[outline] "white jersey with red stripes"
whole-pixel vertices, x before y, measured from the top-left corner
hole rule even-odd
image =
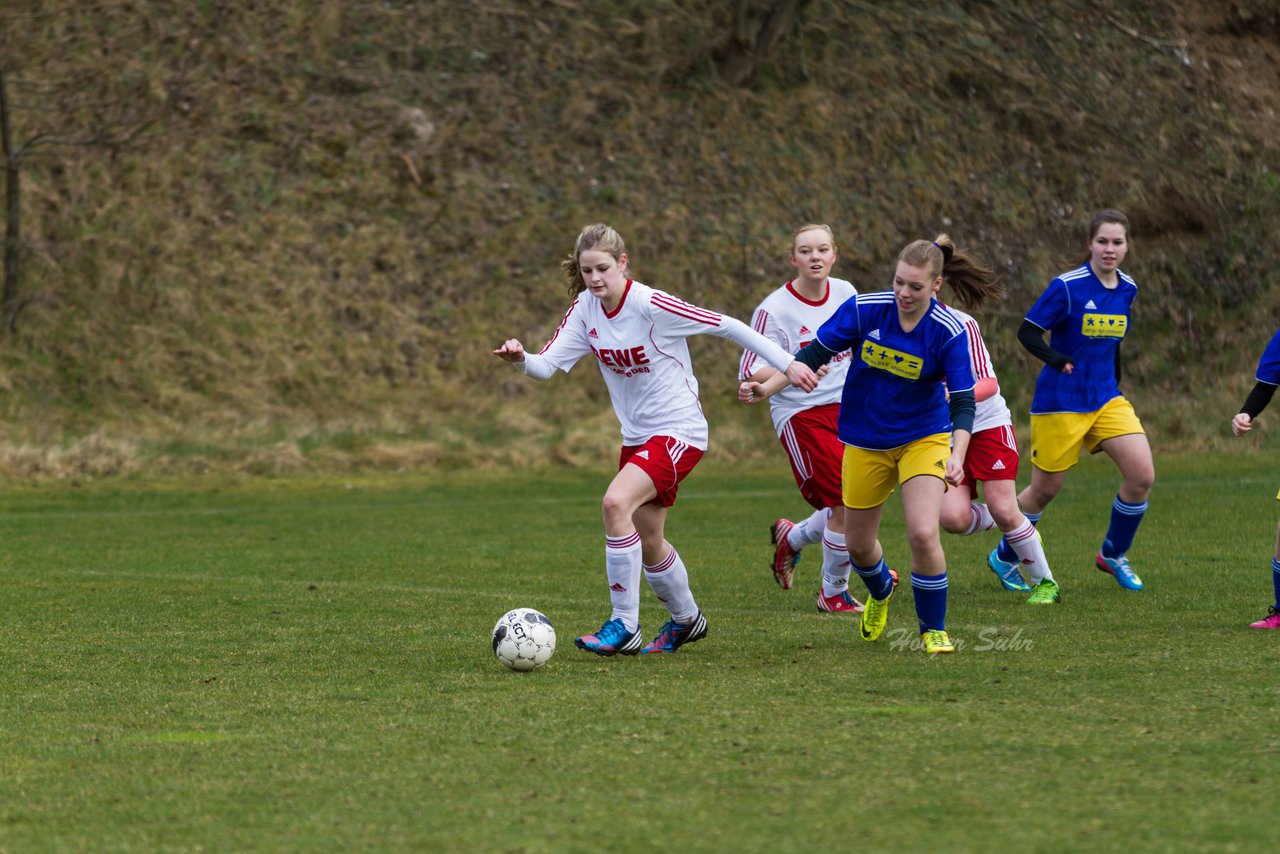
[[[996,376],[990,355],[983,338],[978,324],[973,317],[954,307],[948,305],[944,307],[960,320],[968,333],[971,367],[975,381]],[[1011,413],[1001,393],[997,391],[993,396],[983,401],[977,402],[972,433],[1003,426],[1012,426]]]
[[[708,447],[708,426],[699,401],[699,385],[692,369],[686,338],[694,335],[709,334],[730,339],[759,353],[773,366],[784,371],[794,359],[790,353],[735,319],[685,302],[641,283],[629,280],[620,305],[610,314],[599,299],[583,290],[571,305],[553,336],[538,354],[526,353],[526,360],[515,367],[537,379],[547,379],[558,369],[567,372],[584,356],[593,355],[604,378],[620,424],[624,446],[639,446],[655,435],[671,436],[703,451]]]
[[[857,294],[856,288],[847,280],[828,277],[826,295],[819,301],[809,300],[797,292],[791,282],[787,282],[765,298],[754,311],[751,322],[752,328],[790,353],[798,352],[813,340],[817,329],[833,314],[840,305]],[[850,349],[834,356],[828,365],[829,371],[810,394],[794,386],[789,386],[770,397],[770,411],[775,429],[781,437],[788,420],[796,413],[819,405],[840,402],[851,355]],[[745,350],[740,360],[739,379],[745,380],[762,367],[759,357],[749,350]]]

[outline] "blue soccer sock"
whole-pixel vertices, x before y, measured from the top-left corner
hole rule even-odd
[[[1009,543],[1006,535],[999,542],[997,548],[997,557],[1006,563],[1020,563],[1020,558],[1017,553]],[[1032,524],[1037,526],[1042,514],[1040,513],[1023,513]]]
[[[874,567],[863,567],[853,563],[853,569],[863,581],[870,595],[877,600],[883,600],[889,596],[893,588],[893,579],[889,572],[890,571],[883,557]]]
[[[920,631],[935,630],[945,630],[948,579],[945,571],[939,575],[922,575],[912,572],[911,581]]]
[[[1277,609],[1280,609],[1280,560],[1272,559],[1272,569],[1273,573],[1272,577],[1275,596],[1275,602]]]
[[[1125,502],[1117,495],[1113,503],[1109,528],[1101,550],[1104,557],[1115,558],[1125,555],[1131,546],[1138,528],[1148,507],[1148,503],[1132,504]]]

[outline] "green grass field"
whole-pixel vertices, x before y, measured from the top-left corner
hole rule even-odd
[[[805,554],[792,592],[778,590],[767,571],[769,522],[804,511],[780,458],[746,473],[707,462],[687,482],[668,523],[710,624],[709,638],[673,656],[597,659],[573,648],[572,636],[597,626],[608,609],[598,504],[608,473],[417,476],[208,484],[105,482],[0,493],[0,850],[418,850],[422,851],[883,850],[1245,850],[1263,846],[1274,830],[1280,635],[1245,628],[1266,611],[1279,475],[1263,458],[1162,457],[1150,511],[1131,556],[1148,589],[1129,594],[1091,566],[1117,480],[1109,463],[1086,459],[1041,523],[1048,554],[1065,593],[1060,607],[1033,609],[999,588],[983,562],[992,537],[945,538],[951,569],[949,629],[965,645],[958,655],[933,660],[899,642],[914,638],[911,594],[896,596],[885,641],[863,644],[848,618],[814,612],[817,554]],[[526,605],[542,609],[557,625],[560,646],[549,667],[531,674],[509,673],[490,656],[489,629],[506,609]],[[882,534],[892,564],[906,561],[896,496]],[[646,588],[641,617],[648,636],[666,615]]]

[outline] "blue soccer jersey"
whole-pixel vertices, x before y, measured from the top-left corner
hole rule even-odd
[[[1269,342],[1260,359],[1256,376],[1256,381],[1271,385],[1280,386],[1280,329],[1278,329]]]
[[[1081,413],[1099,411],[1107,402],[1120,395],[1115,369],[1117,350],[1127,331],[1132,304],[1137,294],[1137,285],[1131,277],[1119,270],[1117,287],[1106,288],[1088,263],[1055,278],[1026,315],[1026,320],[1050,333],[1050,347],[1068,356],[1073,364],[1072,374],[1065,374],[1046,364],[1037,380],[1031,408],[1033,415],[1069,412]]]
[[[854,355],[847,373],[839,414],[838,431],[842,443],[868,450],[886,450],[901,447],[917,439],[952,429],[943,381],[953,390],[972,390],[974,381],[970,364],[968,336],[962,323],[935,299],[912,331],[902,331],[893,292],[887,291],[850,297],[817,331],[816,340],[836,353],[852,348]]]

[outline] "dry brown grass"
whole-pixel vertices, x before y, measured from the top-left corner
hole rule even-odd
[[[594,4],[589,15],[568,3],[489,0],[468,16],[446,3],[182,4],[149,0],[74,8],[29,1],[17,9],[52,13],[35,28],[0,15],[0,58],[22,77],[47,81],[89,68],[105,79],[145,79],[156,126],[145,144],[125,150],[54,149],[24,165],[25,313],[0,355],[0,410],[7,438],[0,473],[19,478],[227,469],[272,473],[355,467],[572,464],[612,457],[617,431],[590,367],[537,389],[486,355],[509,334],[539,346],[566,306],[556,264],[583,222],[610,220],[629,238],[639,278],[740,318],[787,273],[784,247],[793,224],[830,221],[844,250],[838,273],[876,289],[903,241],[944,229],[1003,270],[1010,300],[987,317],[988,336],[1016,407],[1035,375],[1012,339],[1017,320],[1075,244],[1090,210],[1113,205],[1128,210],[1137,230],[1131,269],[1143,286],[1125,381],[1150,416],[1209,441],[1164,399],[1232,406],[1245,392],[1263,336],[1255,319],[1280,306],[1271,224],[1280,214],[1280,185],[1268,169],[1276,138],[1232,110],[1261,98],[1235,85],[1247,75],[1222,57],[1232,37],[1251,40],[1237,59],[1274,75],[1274,52],[1258,47],[1280,4],[1116,3],[1104,12],[1069,0],[1045,3],[1032,18],[1024,4],[815,3],[747,88],[727,89],[710,73],[706,50],[723,32],[722,12],[666,2]],[[719,453],[772,452],[764,422],[742,420],[718,393],[731,385],[734,355],[722,341],[694,347]],[[35,133],[44,119],[30,111],[15,115],[15,136]]]

